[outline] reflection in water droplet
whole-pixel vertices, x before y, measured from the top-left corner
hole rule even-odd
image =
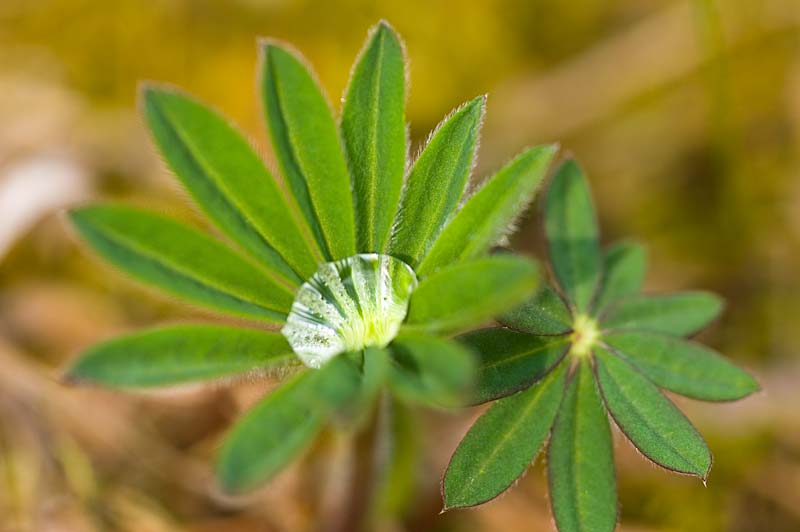
[[[309,367],[318,368],[334,355],[347,351],[355,351],[371,345],[385,346],[395,337],[407,312],[410,295],[417,285],[416,275],[410,266],[392,256],[376,254],[361,254],[334,262],[323,264],[313,276],[298,290],[285,326],[281,330],[297,355]]]

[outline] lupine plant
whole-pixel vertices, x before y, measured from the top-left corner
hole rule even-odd
[[[177,89],[156,85],[143,86],[140,106],[156,147],[191,197],[219,231],[225,242],[163,215],[127,206],[107,204],[77,208],[69,215],[79,234],[99,255],[132,277],[188,302],[243,319],[241,325],[189,324],[166,326],[122,336],[90,348],[65,372],[68,381],[130,390],[263,375],[288,366],[290,377],[251,409],[225,437],[218,460],[218,482],[227,492],[242,492],[270,478],[294,458],[330,423],[359,419],[384,395],[438,406],[461,403],[474,374],[475,358],[469,349],[451,338],[523,303],[536,292],[539,276],[534,261],[509,254],[489,255],[490,247],[504,236],[535,193],[555,153],[554,145],[526,149],[475,191],[467,193],[486,100],[481,96],[457,108],[435,129],[412,164],[409,160],[405,118],[406,64],[403,43],[385,22],[374,27],[353,69],[338,122],[311,71],[298,53],[275,41],[260,42],[259,91],[280,179],[267,167],[250,143],[220,114]]]
[[[523,474],[548,438],[547,465],[552,510],[560,532],[606,532],[615,529],[618,511],[609,414],[626,438],[647,458],[665,469],[706,479],[712,463],[711,452],[700,434],[660,389],[709,402],[737,400],[759,389],[754,379],[705,346],[683,338],[702,329],[722,311],[722,301],[706,292],[686,292],[663,295],[640,294],[645,272],[645,253],[639,244],[623,241],[603,251],[598,242],[598,228],[588,185],[580,167],[571,159],[559,167],[545,201],[545,232],[554,284],[544,284],[528,302],[499,318],[502,326],[464,334],[460,340],[480,354],[475,403],[498,399],[472,426],[453,455],[442,484],[445,509],[479,505],[500,495]]]

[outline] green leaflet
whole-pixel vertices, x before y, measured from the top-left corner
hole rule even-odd
[[[90,383],[113,387],[132,388],[182,384],[197,381],[221,378],[287,364],[294,360],[294,355],[285,339],[278,333],[215,325],[181,325],[140,332],[115,338],[92,347],[80,356],[65,374],[65,380],[74,383]]]
[[[568,295],[579,312],[586,312],[589,308],[600,278],[601,270],[601,258],[598,240],[598,230],[594,208],[588,184],[581,168],[574,160],[568,160],[559,169],[554,177],[547,195],[545,210],[545,228],[550,257],[555,274],[564,292]]]
[[[380,22],[372,31],[356,63],[346,94],[342,112],[341,127],[345,150],[349,163],[356,220],[357,251],[383,253],[388,239],[402,187],[406,162],[406,135],[404,115],[405,99],[405,61],[402,44],[396,34],[386,22]]]
[[[69,216],[80,233],[97,252],[116,266],[140,280],[197,303],[239,316],[277,322],[283,321],[292,303],[291,292],[268,277],[254,265],[225,246],[197,231],[168,218],[141,210],[120,206],[98,205],[72,210]]]
[[[644,248],[636,242],[624,241],[614,245],[607,250],[604,257],[603,278],[594,306],[601,313],[605,307],[614,301],[640,292],[644,281],[646,266],[646,254]]]
[[[548,471],[551,504],[559,532],[613,532],[617,518],[617,499],[613,457],[613,448],[608,420],[591,373],[588,360],[583,360],[569,384],[553,428],[548,450]]]
[[[326,98],[299,56],[271,42],[263,42],[262,47],[261,86],[267,120],[276,157],[297,203],[322,248],[328,252],[328,260],[338,260],[355,254],[355,239],[354,216],[349,175],[337,127]]]
[[[397,394],[408,399],[436,406],[454,406],[462,404],[474,381],[475,369],[475,359],[472,353],[454,341],[418,333],[402,333],[390,346],[393,361],[390,372],[390,384]]]
[[[457,339],[478,354],[477,381],[471,403],[478,404],[510,395],[528,387],[533,383],[543,378],[565,355],[569,346],[569,339],[565,337],[541,337],[517,332],[503,328],[488,328],[465,334]]]
[[[333,359],[319,370],[308,370],[294,377],[271,393],[242,417],[225,439],[218,458],[217,474],[220,485],[227,492],[236,493],[251,489],[274,476],[289,462],[295,458],[321,430],[326,419],[353,398],[359,391],[360,375],[351,358],[344,354]]]
[[[423,280],[411,295],[406,328],[430,331],[455,332],[480,324],[527,299],[535,289],[538,282],[538,269],[535,263],[527,259],[511,255],[496,255],[472,260],[442,269]]]
[[[603,336],[605,343],[639,369],[642,373],[659,386],[692,398],[711,401],[728,401],[742,398],[758,390],[759,386],[755,380],[744,371],[738,368],[714,351],[696,342],[687,341],[664,334],[644,332],[618,332]]]
[[[528,467],[549,433],[564,392],[564,384],[567,365],[562,365],[543,380],[526,390],[496,402],[477,420],[462,440],[452,457],[442,483],[442,493],[445,509],[478,505],[493,499],[508,488]]]
[[[538,335],[559,335],[568,333],[571,329],[572,317],[569,310],[558,293],[551,287],[543,284],[534,296],[520,306],[502,315],[498,319],[503,325],[522,332]]]
[[[314,272],[320,255],[317,249],[308,245],[310,237],[297,222],[279,187],[247,140],[222,117],[199,102],[173,89],[146,87],[142,93],[145,116],[154,140],[166,161],[192,195],[195,200],[225,233],[253,255],[281,275],[297,285]]]
[[[606,405],[618,425],[632,443],[646,456],[659,465],[673,471],[694,475],[703,479],[707,477],[712,461],[710,452],[703,438],[681,412],[644,376],[620,358],[598,347],[598,356],[595,363],[595,370]]]
[[[610,307],[607,313],[600,320],[603,329],[614,329],[637,330],[667,333],[682,336],[691,334],[703,328],[719,314],[723,307],[722,300],[716,295],[705,292],[686,292],[666,295],[637,295],[622,300]]]
[[[557,150],[556,144],[529,149],[518,156],[491,178],[466,202],[464,206],[444,229],[418,268],[417,274],[422,277],[444,266],[484,254],[494,244],[512,228],[512,223],[528,205],[542,180]]]
[[[441,232],[449,218],[458,206],[465,189],[471,171],[481,123],[485,106],[485,97],[478,97],[456,110],[438,126],[412,168],[405,186],[395,224],[396,228],[391,237],[389,252],[414,267],[420,263]]]

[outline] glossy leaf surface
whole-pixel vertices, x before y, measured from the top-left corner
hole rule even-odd
[[[604,336],[605,343],[636,367],[646,376],[660,387],[697,399],[712,401],[725,401],[739,399],[759,390],[757,382],[749,375],[712,350],[696,342],[686,341],[669,335],[645,332],[620,332]]]
[[[541,337],[517,332],[503,328],[488,328],[461,335],[458,340],[473,350],[478,356],[477,380],[472,402],[477,404],[507,396],[524,389],[542,378],[564,357],[569,346],[567,337]]]
[[[588,311],[601,276],[601,255],[598,240],[598,230],[594,207],[587,181],[580,166],[573,160],[568,160],[559,169],[554,177],[547,195],[545,210],[545,229],[550,259],[556,276],[564,292],[568,295],[579,312]]]
[[[558,293],[551,287],[547,285],[542,285],[533,297],[515,309],[501,315],[498,319],[502,324],[513,329],[530,334],[539,335],[559,335],[568,333],[571,329],[572,323],[572,315]]]
[[[610,532],[614,530],[617,518],[617,499],[613,455],[613,447],[608,419],[592,375],[588,360],[583,360],[568,386],[553,428],[548,451],[548,476],[550,487],[550,500],[559,532]]]
[[[636,242],[623,241],[609,248],[604,255],[603,266],[603,276],[601,286],[597,297],[594,303],[594,308],[601,312],[609,304],[624,297],[636,294],[641,291],[644,280],[646,265],[646,254],[644,248]]]
[[[599,348],[600,355],[596,360],[595,369],[605,402],[616,423],[629,439],[641,452],[655,463],[673,471],[694,475],[705,479],[711,466],[711,454],[704,440],[693,426],[671,401],[664,396],[653,383],[622,359]]]
[[[681,336],[691,334],[703,328],[721,312],[723,305],[719,296],[705,292],[684,292],[665,295],[636,295],[620,301],[612,306],[601,320],[602,327],[606,329],[623,330],[636,330],[667,333]]]
[[[563,395],[566,366],[562,366],[542,381],[524,391],[495,402],[475,423],[462,440],[452,457],[443,481],[442,488],[445,509],[478,505],[494,498],[507,489],[528,467],[549,433]]]

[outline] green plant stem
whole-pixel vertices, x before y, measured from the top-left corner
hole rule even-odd
[[[368,415],[368,421],[353,434],[351,445],[351,469],[348,485],[344,492],[346,496],[342,498],[341,511],[334,521],[323,525],[322,529],[331,532],[367,532],[375,529],[373,523],[375,517],[372,510],[376,499],[376,492],[382,469],[385,465],[385,460],[381,460],[381,449],[388,444],[391,437],[391,425],[389,397],[384,393],[376,403],[376,408]]]

